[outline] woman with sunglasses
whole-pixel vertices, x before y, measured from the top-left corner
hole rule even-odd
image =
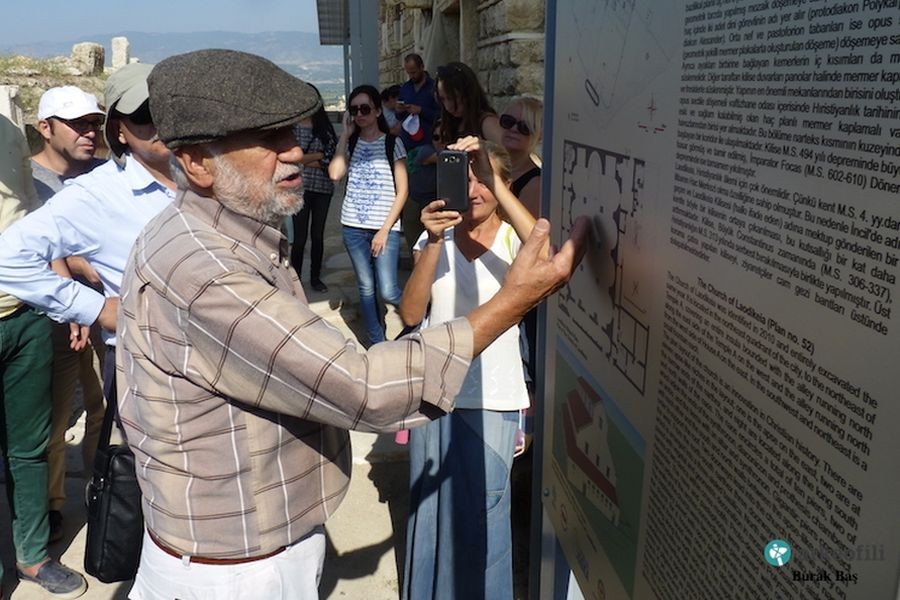
[[[533,217],[537,218],[540,212],[541,182],[541,165],[536,153],[542,138],[542,121],[543,103],[534,97],[522,96],[513,99],[499,120],[503,132],[502,141],[511,158],[511,190]],[[522,320],[520,337],[522,361],[529,391],[533,394],[535,381],[536,349],[537,309],[532,309]],[[518,441],[517,452],[525,452],[530,442],[530,434],[527,434],[524,425]]]
[[[380,93],[371,85],[362,85],[354,89],[349,96],[349,107],[344,116],[344,126],[328,171],[333,182],[348,176],[341,214],[342,236],[357,278],[361,314],[369,346],[385,340],[385,331],[376,295],[376,289],[383,302],[397,306],[400,302],[402,292],[398,283],[397,269],[402,235],[399,220],[408,194],[408,185],[404,146],[399,139],[389,134],[387,124],[382,114]]]
[[[543,103],[534,97],[522,96],[512,100],[504,113],[498,120],[503,130],[502,143],[510,155],[511,161],[512,191],[533,216],[537,217],[540,211],[541,167],[536,152],[541,142],[542,134]]]
[[[403,597],[407,600],[454,600],[458,598],[513,600],[510,509],[511,495],[510,478],[519,411],[528,406],[529,400],[520,361],[518,326],[507,330],[472,362],[452,412],[410,432],[410,509]],[[464,213],[443,210],[444,200],[431,201],[421,212],[425,229],[414,250],[415,266],[405,288],[399,312],[406,325],[421,323],[430,304],[429,325],[450,321],[489,300],[499,288],[512,261],[536,222],[508,188],[509,174],[508,154],[500,145],[468,136],[449,148],[467,151],[474,158],[469,174],[470,209]],[[501,208],[509,223],[500,218]]]
[[[489,104],[486,94],[473,70],[466,64],[459,62],[453,62],[438,68],[435,87],[437,99],[442,108],[440,132],[441,140],[448,144],[466,136],[475,136],[501,144],[503,131],[500,125],[496,112]]]

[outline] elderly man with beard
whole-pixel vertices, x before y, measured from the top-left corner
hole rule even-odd
[[[351,456],[347,429],[383,431],[418,425],[449,410],[471,360],[534,305],[567,281],[583,250],[584,227],[551,259],[546,251],[549,224],[542,220],[514,264],[500,293],[466,317],[364,351],[311,311],[289,258],[289,248],[278,227],[284,216],[299,209],[302,201],[299,164],[302,154],[291,127],[317,109],[320,103],[312,88],[261,57],[227,50],[201,50],[160,61],[149,77],[150,105],[160,137],[173,152],[173,171],[180,190],[175,202],[150,223],[139,236],[126,269],[119,322],[120,415],[136,460],[146,527],[140,565],[130,597],[139,600],[181,598],[315,599],[325,551],[323,523],[336,510],[348,488]]]

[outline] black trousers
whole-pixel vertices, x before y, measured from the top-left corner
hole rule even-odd
[[[293,215],[294,241],[291,252],[291,263],[300,278],[301,274],[304,252],[308,236],[311,237],[311,252],[310,279],[314,281],[320,279],[324,250],[324,231],[332,194],[306,190],[304,194],[304,205],[301,211]]]

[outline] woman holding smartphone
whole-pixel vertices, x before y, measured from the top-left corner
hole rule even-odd
[[[403,597],[409,600],[476,598],[511,600],[513,591],[510,514],[510,477],[519,410],[528,406],[529,400],[521,367],[518,326],[509,328],[473,362],[459,394],[453,412],[410,432],[410,507]],[[399,312],[406,326],[421,323],[430,307],[429,326],[457,318],[490,299],[499,288],[512,261],[534,226],[535,220],[509,190],[509,156],[500,145],[467,136],[448,148],[467,152],[474,160],[468,174],[469,209],[464,212],[445,210],[444,199],[429,203],[421,213],[425,230],[414,249],[415,266],[405,288]],[[509,223],[500,218],[501,208]]]
[[[347,176],[346,191],[341,210],[342,236],[357,278],[361,313],[369,346],[385,340],[385,331],[376,295],[376,289],[383,302],[397,306],[400,302],[401,296],[397,273],[402,232],[399,219],[408,194],[406,152],[400,139],[390,135],[382,113],[380,92],[372,86],[364,85],[354,89],[349,96],[349,108],[344,117],[344,127],[328,170],[332,181],[338,181]]]

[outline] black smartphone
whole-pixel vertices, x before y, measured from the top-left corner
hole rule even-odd
[[[468,185],[469,181],[469,169],[467,152],[455,150],[444,150],[439,153],[437,168],[437,198],[446,200],[444,210],[454,210],[462,213],[467,211],[469,207]]]

